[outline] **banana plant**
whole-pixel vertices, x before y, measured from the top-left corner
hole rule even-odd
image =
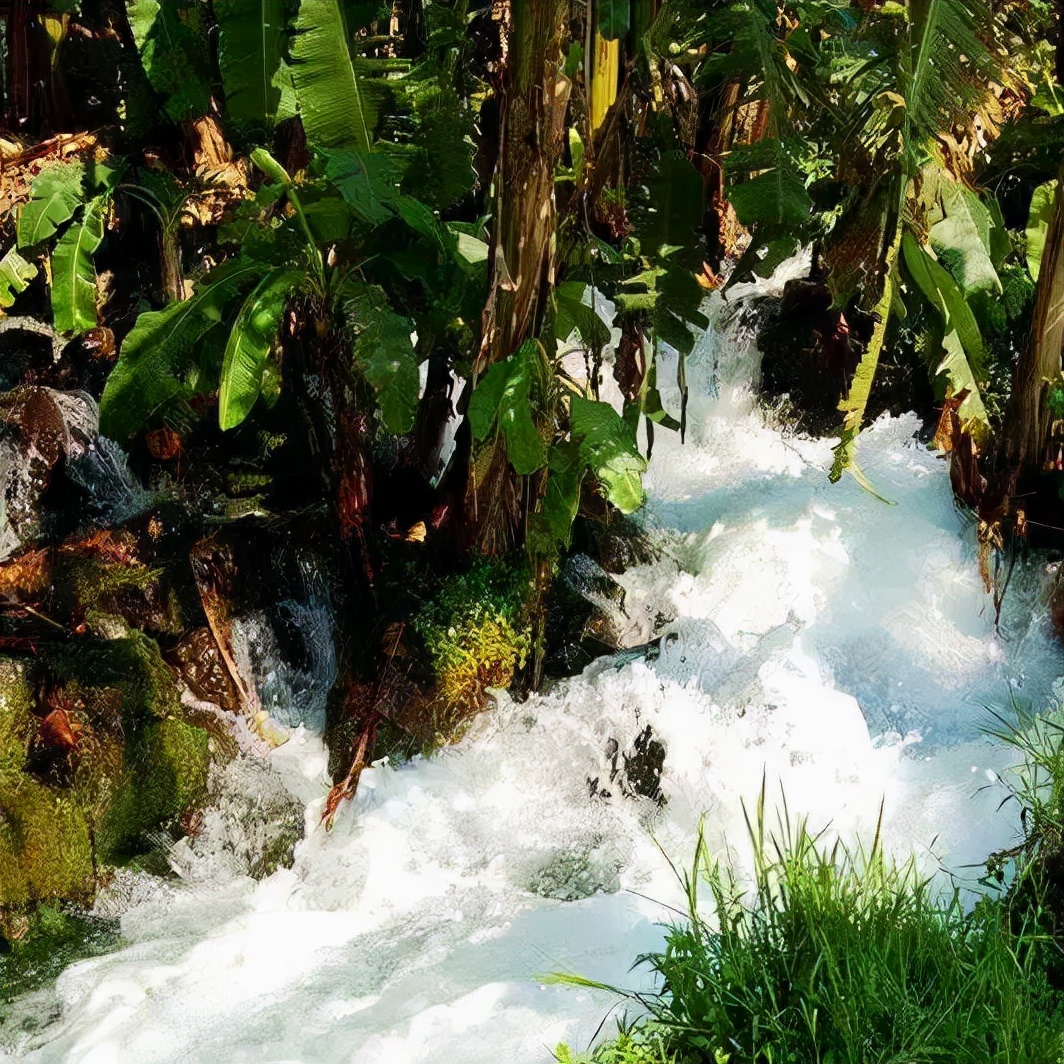
[[[94,258],[103,240],[106,220],[120,174],[120,167],[99,163],[85,164],[79,161],[49,163],[34,179],[29,200],[21,206],[17,219],[15,244],[4,256],[0,270],[3,279],[0,291],[0,305],[9,306],[15,295],[24,289],[36,274],[35,258],[46,254],[50,261],[50,294],[54,327],[58,333],[70,336],[97,326],[97,281]]]

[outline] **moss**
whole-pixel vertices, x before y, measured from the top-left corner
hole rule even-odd
[[[184,719],[176,685],[153,640],[136,632],[111,642],[89,639],[72,641],[51,654],[46,665],[78,741],[58,772],[44,771],[36,762],[41,727],[22,665],[0,658],[0,915],[24,912],[50,900],[91,900],[99,865],[125,860],[154,845],[153,832],[175,827],[205,797],[210,755],[208,734]]]
[[[140,632],[130,631],[124,638],[109,640],[87,638],[71,642],[51,655],[48,663],[57,680],[63,684],[77,684],[87,691],[94,691],[89,708],[101,714],[117,705],[125,734],[130,738],[145,721],[182,715],[179,692],[173,677],[154,640]]]
[[[7,777],[21,773],[34,724],[31,711],[32,701],[24,670],[19,664],[8,659],[0,659],[0,783]]]
[[[90,899],[94,889],[95,874],[91,836],[85,815],[72,795],[24,775],[15,785],[8,779],[0,784],[0,911],[21,908],[56,899]]]
[[[23,772],[29,746],[38,726],[32,712],[32,699],[24,668],[16,662],[0,659],[0,911],[30,905],[48,899],[82,897],[91,892],[93,877],[92,851],[86,818],[73,798],[61,788],[49,786]]]
[[[436,698],[440,727],[446,730],[483,707],[486,688],[508,688],[518,670],[524,666],[532,644],[531,628],[524,614],[532,583],[525,567],[492,559],[479,560],[468,572],[447,578],[435,599],[424,607],[413,626],[423,640],[436,681]]]
[[[118,921],[95,918],[63,906],[48,904],[42,906],[18,928],[19,936],[8,939],[0,935],[0,1002],[38,988],[57,976],[65,967],[79,959],[99,955],[114,949],[119,940]]]
[[[135,749],[127,748],[126,765],[117,784],[114,796],[100,825],[97,844],[101,860],[117,861],[136,853],[150,843],[150,832],[177,824],[183,816],[201,802],[205,796],[210,759],[208,734],[203,730],[175,717],[147,725]]]

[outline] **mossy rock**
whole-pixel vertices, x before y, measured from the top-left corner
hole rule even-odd
[[[124,861],[153,846],[159,830],[171,830],[205,798],[210,756],[208,733],[185,720],[174,681],[153,640],[134,632],[127,638],[106,642],[89,639],[72,642],[51,655],[47,666],[69,708],[68,718],[78,726],[78,744],[70,756],[69,770],[60,775],[41,775],[31,756],[42,728],[22,664],[0,658],[0,915],[29,911],[45,901],[91,901],[99,866]]]
[[[119,861],[142,851],[150,842],[149,835],[158,829],[172,826],[205,798],[210,761],[209,740],[205,731],[175,717],[147,725],[135,749],[127,749],[125,769],[116,786],[114,796],[101,822],[97,838],[98,854],[103,861]]]
[[[415,620],[414,628],[423,641],[435,681],[435,690],[431,700],[440,739],[484,706],[486,688],[508,688],[532,650],[532,630],[526,612],[533,584],[525,566],[501,560],[487,559],[477,561],[468,572],[448,577],[434,599],[426,605]]]
[[[149,720],[160,720],[183,715],[179,692],[170,669],[164,662],[156,642],[139,631],[131,631],[122,638],[109,640],[88,638],[72,641],[49,656],[48,665],[60,684],[76,684],[89,693],[90,709],[103,716],[117,708],[120,715],[123,732],[128,740]]]
[[[38,724],[32,712],[32,698],[23,666],[10,660],[0,660],[0,911],[22,908],[52,899],[91,897],[94,883],[94,865],[87,817],[71,791],[44,783],[23,771],[28,750]]]
[[[99,955],[114,949],[119,941],[118,921],[90,916],[68,906],[45,904],[20,924],[17,937],[7,938],[0,932],[0,1002],[13,1000],[17,996],[39,988],[76,960]]]
[[[22,909],[50,900],[90,900],[95,888],[93,850],[87,818],[73,795],[25,776],[14,787],[7,778],[0,785],[0,910]]]

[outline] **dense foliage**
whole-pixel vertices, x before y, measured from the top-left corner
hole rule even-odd
[[[1064,482],[1064,188],[1058,172],[1064,139],[1059,27],[1049,4],[1008,0],[519,0],[8,0],[0,4],[3,129],[0,145],[0,751],[0,934],[21,939],[39,905],[88,899],[104,864],[150,860],[162,837],[187,830],[205,793],[209,761],[280,739],[237,631],[242,616],[267,615],[331,744],[334,812],[374,756],[448,741],[496,686],[535,687],[556,633],[546,631],[554,576],[575,542],[599,543],[641,506],[656,433],[687,431],[687,359],[707,322],[704,301],[810,247],[809,275],[789,284],[777,309],[765,388],[783,381],[797,419],[819,406],[838,438],[830,478],[857,477],[859,430],[880,409],[918,405],[951,465],[958,500],[977,513],[985,568],[1033,529],[1060,529]],[[914,907],[874,973],[883,1018],[907,1008],[931,1025],[943,1000],[892,997],[893,962],[914,944],[961,943],[966,953],[938,972],[946,995],[971,979],[1017,1008],[1017,1039],[1043,1035],[1001,966],[1009,943],[893,872],[823,864],[807,844],[770,874],[820,919],[847,906]],[[695,921],[672,941],[707,964],[761,962],[749,943],[784,931],[768,879],[752,909],[722,895],[743,935],[721,940]],[[780,1009],[773,1052],[809,1052],[809,1019]],[[658,381],[665,351],[676,357],[678,404],[667,410]],[[731,1000],[717,1004],[710,1039],[739,1037]]]

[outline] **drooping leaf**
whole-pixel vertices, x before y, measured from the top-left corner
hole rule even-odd
[[[943,322],[943,358],[933,369],[935,375],[945,375],[951,394],[969,393],[959,408],[960,417],[984,426],[988,418],[981,397],[979,379],[982,375],[985,355],[982,339],[973,313],[956,281],[916,240],[911,233],[905,233],[902,246],[906,269],[923,294],[937,310]]]
[[[302,0],[295,26],[296,33],[291,48],[293,57],[292,74],[297,100],[309,143],[318,148],[348,148],[367,155],[370,151],[377,119],[363,90],[350,54],[348,30],[340,0]]]
[[[592,350],[601,350],[609,343],[610,335],[608,327],[594,308],[583,301],[589,286],[577,281],[564,281],[555,288],[555,297],[557,310],[555,324],[557,338],[562,341],[567,340],[574,331],[578,332],[584,344]]]
[[[371,226],[380,225],[394,217],[394,205],[399,196],[399,175],[392,159],[381,151],[365,156],[353,151],[334,151],[326,153],[326,174],[358,217]]]
[[[833,449],[834,458],[828,479],[834,483],[848,470],[863,487],[875,494],[856,462],[856,448],[884,342],[898,282],[897,264],[901,246],[901,234],[899,229],[895,234],[886,258],[885,285],[875,309],[876,321],[872,334],[854,374],[848,392],[840,402],[838,409],[843,415],[843,423],[839,431],[839,441]]]
[[[72,217],[84,199],[83,187],[84,167],[80,162],[50,164],[44,167],[34,180],[31,187],[31,199],[20,207],[17,226],[17,246],[21,248],[30,247],[50,238]]]
[[[93,328],[97,325],[96,302],[96,273],[93,258],[103,240],[104,220],[109,205],[109,196],[97,196],[87,204],[81,218],[68,227],[58,242],[52,257],[52,281],[51,298],[55,328],[59,333],[77,333]]]
[[[579,444],[574,439],[551,446],[548,454],[546,486],[537,510],[530,516],[527,546],[531,553],[547,557],[556,556],[560,548],[567,549],[571,542],[573,524],[579,511],[580,491],[586,466],[581,457]]]
[[[610,404],[586,399],[574,395],[571,400],[570,419],[573,438],[579,440],[581,457],[603,488],[606,498],[623,513],[631,513],[643,504],[645,497],[641,478],[647,463],[639,451],[632,431]]]
[[[700,174],[682,151],[664,153],[657,163],[644,200],[633,207],[632,220],[644,255],[654,255],[664,248],[678,248],[682,264],[698,268],[695,236],[703,220],[704,183]]]
[[[1053,180],[1037,187],[1033,195],[1026,230],[1026,256],[1029,272],[1034,280],[1038,280],[1041,262],[1044,252],[1047,234],[1053,214],[1053,210],[1057,187],[1057,181]]]
[[[232,429],[244,421],[256,402],[262,389],[263,374],[272,349],[277,339],[280,323],[288,297],[298,285],[303,274],[289,270],[279,270],[267,274],[245,301],[232,328],[223,358],[219,396],[219,425],[224,430]]]
[[[606,40],[613,40],[625,36],[629,32],[631,7],[630,0],[597,0],[596,4],[598,27],[599,31]]]
[[[214,11],[218,27],[218,60],[225,92],[228,113],[235,119],[256,124],[271,124],[276,118],[282,97],[282,79],[288,73],[282,67],[290,5],[287,0],[215,0]]]
[[[345,308],[349,327],[354,337],[354,355],[356,364],[375,392],[382,420],[388,431],[398,434],[410,431],[416,418],[420,383],[417,358],[411,337],[413,326],[409,320],[393,310],[384,291],[374,286],[355,284],[350,287]]]
[[[37,265],[24,259],[13,245],[0,260],[0,311],[9,308],[13,303],[17,295],[24,291],[38,273]]]
[[[108,378],[100,403],[101,432],[112,438],[122,441],[130,436],[173,401],[188,394],[189,389],[184,376],[199,359],[201,345],[212,330],[220,326],[225,312],[235,299],[261,276],[263,266],[256,262],[239,261],[231,266],[221,268],[187,300],[173,302],[161,310],[142,313],[121,346],[118,362]]]
[[[992,224],[990,214],[974,192],[956,181],[943,183],[942,201],[946,216],[931,228],[930,239],[935,250],[947,255],[955,265],[954,272],[966,296],[982,291],[1001,291],[1001,283],[991,258],[991,234]]]
[[[468,414],[474,437],[479,440],[485,439],[497,423],[503,436],[509,460],[518,474],[528,475],[542,468],[546,460],[546,447],[532,417],[531,408],[532,388],[539,371],[539,348],[534,340],[528,340],[509,358],[493,365],[479,382],[471,397]]]
[[[125,0],[128,17],[143,68],[152,87],[163,99],[167,114],[176,122],[197,118],[207,113],[210,105],[210,74],[207,63],[206,34],[202,30],[202,6],[188,0]]]

